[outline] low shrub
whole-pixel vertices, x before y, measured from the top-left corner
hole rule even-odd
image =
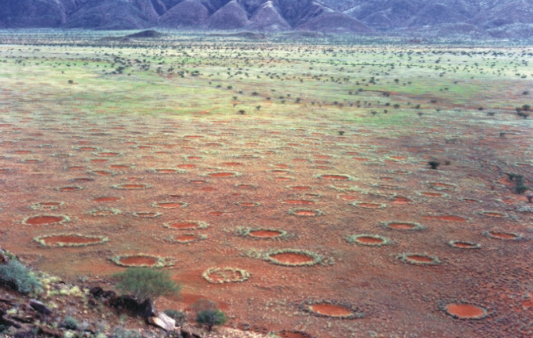
[[[79,325],[78,321],[75,318],[68,316],[66,317],[65,317],[62,323],[62,327],[63,327],[69,330],[77,330]]]
[[[169,309],[168,309],[164,311],[165,314],[176,321],[176,325],[181,325],[187,321],[187,314],[183,312],[175,310]]]
[[[21,293],[25,294],[33,292],[40,289],[41,285],[39,281],[29,269],[19,262],[12,259],[8,264],[0,265],[0,281],[2,281],[13,288]]]
[[[170,275],[167,271],[151,268],[129,268],[125,271],[112,276],[120,281],[116,286],[117,289],[121,291],[135,296],[139,301],[143,301],[148,298],[155,299],[164,295],[179,295],[181,289],[181,285],[177,284],[171,279]]]

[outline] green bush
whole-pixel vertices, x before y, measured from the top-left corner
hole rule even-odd
[[[155,299],[161,296],[179,295],[181,289],[181,285],[177,284],[171,279],[170,275],[167,271],[151,268],[141,268],[129,268],[124,272],[113,275],[119,282],[115,287],[122,292],[130,294],[136,297],[139,301],[143,301],[147,299]]]
[[[75,318],[68,316],[66,317],[65,317],[62,323],[62,326],[67,329],[72,330],[77,330],[79,325],[77,320]]]
[[[121,327],[116,327],[112,335],[111,334],[111,338],[143,338],[141,334],[138,332],[134,330],[127,330]]]
[[[196,322],[200,324],[205,326],[210,333],[214,325],[222,325],[226,323],[227,319],[225,313],[217,309],[216,310],[212,309],[204,310],[197,313]]]
[[[0,265],[0,280],[22,293],[26,294],[40,289],[41,285],[40,283],[34,275],[29,269],[19,262],[12,259],[8,264]]]
[[[180,311],[169,309],[168,309],[164,311],[165,314],[176,321],[176,325],[180,325],[186,322],[186,317],[187,317],[186,313]]]

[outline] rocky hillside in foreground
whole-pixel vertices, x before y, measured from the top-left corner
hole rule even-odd
[[[140,29],[155,27],[178,29],[243,30],[274,31],[299,30],[342,33],[375,34],[382,32],[427,33],[439,36],[445,36],[466,34],[473,37],[528,38],[533,34],[533,0],[324,0],[320,1],[306,0],[15,0],[0,0],[0,28],[77,28],[107,30]]]

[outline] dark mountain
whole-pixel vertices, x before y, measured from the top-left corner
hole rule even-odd
[[[186,0],[168,10],[159,20],[159,25],[168,28],[184,28],[197,27],[205,21],[209,16],[208,10],[200,1],[190,0]]]
[[[259,8],[257,10],[251,19],[249,27],[254,30],[267,31],[281,31],[288,30],[291,28],[290,24],[286,21],[280,13],[280,10],[274,5],[272,1],[268,1]]]
[[[29,28],[50,27],[100,29],[137,29],[161,27],[175,29],[249,30],[256,31],[279,31],[290,30],[365,34],[377,31],[412,34],[428,34],[442,37],[465,34],[470,37],[529,38],[533,25],[533,0],[0,0],[0,28]]]
[[[233,0],[220,9],[210,16],[206,23],[206,24],[209,29],[220,30],[229,30],[240,29],[248,26],[248,13],[238,4],[236,0]]]

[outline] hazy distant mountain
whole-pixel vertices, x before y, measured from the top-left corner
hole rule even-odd
[[[30,28],[40,27],[106,29],[141,29],[151,27],[159,27],[183,29],[246,30],[271,31],[302,30],[349,33],[403,32],[420,34],[429,33],[440,36],[462,35],[508,38],[529,38],[533,29],[533,0],[255,0],[0,0],[0,28]]]

